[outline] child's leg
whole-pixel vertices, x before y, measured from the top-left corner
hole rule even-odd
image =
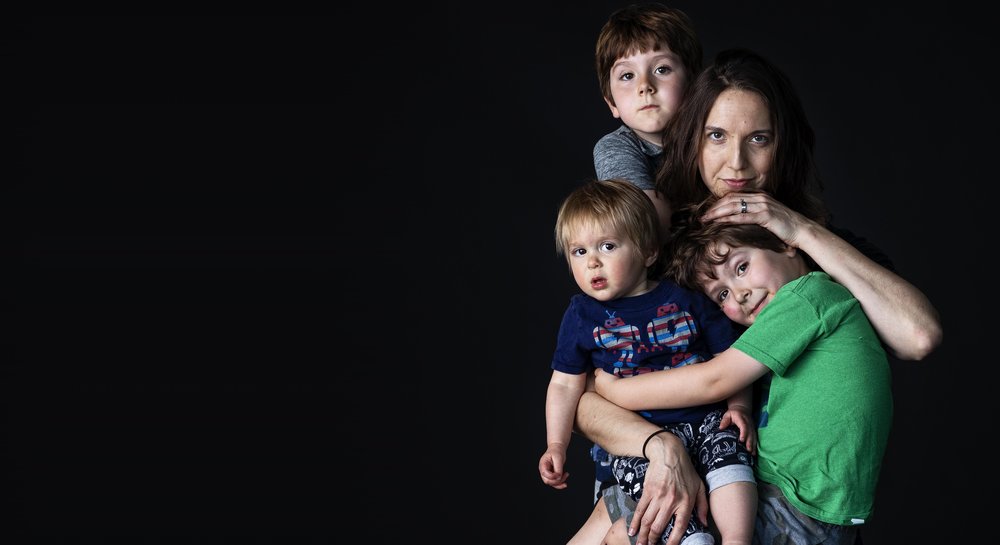
[[[752,539],[756,512],[757,502],[756,484],[752,482],[740,481],[720,486],[709,494],[710,511],[713,516],[713,520],[722,539],[722,545],[749,545]]]
[[[606,509],[604,501],[597,501],[593,511],[588,519],[578,531],[570,540],[567,545],[599,545],[605,542],[605,538],[612,527],[612,522]],[[624,518],[619,519],[624,521]]]
[[[614,523],[604,540],[605,545],[633,545],[627,533],[628,529],[625,517],[620,517]]]
[[[748,545],[752,542],[757,506],[757,487],[753,472],[751,456],[739,439],[739,431],[734,425],[722,431],[718,427],[723,411],[712,411],[704,420],[699,432],[698,460],[707,471],[705,475],[709,493],[710,511],[714,525],[720,535],[723,545]]]

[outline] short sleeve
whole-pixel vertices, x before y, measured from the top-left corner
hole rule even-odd
[[[628,181],[640,189],[645,190],[655,189],[655,165],[653,159],[645,151],[634,135],[630,138],[620,131],[616,131],[602,137],[594,147],[594,159],[595,171],[598,179],[622,179]]]

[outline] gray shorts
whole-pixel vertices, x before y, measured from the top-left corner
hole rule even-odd
[[[807,516],[788,503],[780,489],[766,482],[758,481],[758,506],[752,545],[861,545],[860,526],[844,526],[822,522]]]

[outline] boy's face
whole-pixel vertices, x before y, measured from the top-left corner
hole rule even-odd
[[[652,50],[619,58],[611,68],[610,87],[613,102],[605,99],[614,117],[618,118],[644,140],[662,146],[662,132],[670,118],[675,114],[682,100],[686,82],[689,75],[679,57],[669,50],[664,43],[657,52]]]
[[[647,268],[655,262],[656,252],[645,258],[639,258],[637,250],[633,243],[619,234],[602,227],[594,221],[574,226],[566,251],[575,282],[584,293],[600,301],[606,301],[643,294],[652,289],[647,279]]]
[[[802,257],[797,254],[795,249],[790,247],[783,252],[747,247],[730,248],[721,242],[718,247],[719,253],[728,252],[726,262],[713,267],[713,272],[719,278],[715,279],[704,277],[700,279],[704,293],[719,304],[726,316],[731,320],[746,326],[752,325],[759,314],[771,301],[778,290],[787,283],[807,273],[808,270]]]

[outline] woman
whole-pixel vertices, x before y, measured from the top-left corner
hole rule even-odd
[[[855,295],[888,352],[903,360],[921,360],[941,343],[942,333],[937,312],[921,292],[893,272],[887,259],[860,238],[829,224],[829,216],[817,194],[821,188],[813,154],[814,135],[800,102],[787,77],[760,56],[742,49],[720,52],[713,64],[701,73],[667,129],[664,146],[665,159],[657,178],[657,187],[676,210],[700,201],[710,193],[723,198],[703,217],[716,221],[760,224],[809,257],[820,268]],[[704,520],[707,507],[704,488],[678,440],[666,433],[650,437],[657,427],[588,391],[578,405],[576,426],[581,433],[614,454],[641,456],[643,445],[650,462],[642,498],[629,525],[641,545],[662,534],[672,516],[677,516],[675,524],[686,525],[694,508]],[[626,526],[619,519],[609,537],[612,542],[621,542]],[[615,519],[620,504],[598,502],[594,514],[611,507]],[[741,189],[761,189],[767,194],[741,193]],[[681,535],[672,535],[667,544],[678,544]]]

